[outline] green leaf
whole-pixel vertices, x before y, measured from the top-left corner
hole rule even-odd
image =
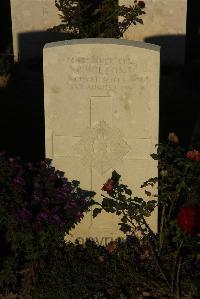
[[[80,183],[80,181],[76,180],[72,180],[72,183],[74,187],[78,187]]]
[[[112,199],[110,198],[103,198],[102,204],[101,205],[104,210],[108,212],[114,213],[115,211],[116,202]]]
[[[159,159],[159,155],[154,153],[149,155],[155,160],[158,160]]]
[[[96,9],[93,11],[91,15],[94,16],[101,12],[101,9],[97,8],[99,9]]]
[[[128,232],[132,231],[131,230],[131,226],[127,224],[123,223],[119,223],[120,227],[120,230],[125,233]]]
[[[95,201],[94,199],[90,199],[89,204],[89,206],[96,205],[100,205],[99,202]]]
[[[63,177],[65,173],[63,171],[57,170],[56,169],[55,174],[61,177]]]
[[[144,24],[142,19],[137,18],[137,20],[136,18],[137,22],[141,23],[139,24]]]
[[[116,215],[121,215],[122,212],[120,211],[116,211]]]
[[[147,211],[145,211],[144,214],[145,217],[150,217],[151,216],[151,212]]]
[[[115,181],[119,181],[119,180],[121,176],[114,170],[112,173],[112,179]]]
[[[141,188],[146,187],[149,185],[152,186],[158,182],[158,177],[153,177],[155,178],[151,178],[144,182],[143,183],[141,186]]]
[[[150,192],[146,190],[145,189],[145,193],[147,196],[151,196],[151,192]]]
[[[125,193],[130,196],[132,195],[132,190],[128,189],[126,189]]]
[[[134,201],[138,203],[142,203],[143,201],[143,199],[138,197],[134,197]]]
[[[99,214],[101,213],[102,209],[103,208],[95,208],[93,211],[93,218],[94,218]]]

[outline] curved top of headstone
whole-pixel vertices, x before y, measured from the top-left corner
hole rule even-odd
[[[139,41],[127,40],[123,39],[107,38],[88,38],[86,39],[75,39],[62,41],[54,42],[49,43],[45,44],[44,48],[49,48],[63,46],[68,45],[87,44],[114,44],[119,45],[136,47],[146,49],[155,51],[160,52],[160,46],[152,44]]]

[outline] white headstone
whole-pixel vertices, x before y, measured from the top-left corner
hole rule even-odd
[[[144,25],[137,24],[136,26],[133,25],[124,33],[123,38],[130,40],[147,41],[145,42],[156,44],[161,46],[161,62],[166,65],[180,64],[184,64],[185,58],[186,29],[187,11],[187,1],[191,1],[189,0],[144,0],[145,4],[145,10],[146,14],[141,17],[143,19]],[[128,6],[133,5],[133,0],[119,0],[119,5],[123,5]]]
[[[82,188],[97,192],[96,199],[102,200],[102,186],[111,176],[114,169],[122,176],[122,182],[132,188],[134,196],[144,195],[144,191],[140,189],[141,184],[149,178],[157,176],[157,162],[150,157],[151,153],[155,152],[155,146],[158,142],[159,102],[159,79],[160,57],[159,47],[154,45],[131,41],[112,39],[87,39],[67,41],[47,44],[44,49],[44,88],[46,157],[53,159],[53,164],[56,168],[64,171],[66,178],[79,180]],[[99,242],[104,242],[109,238],[122,236],[117,225],[119,218],[108,213],[103,213],[93,220],[91,214],[87,214],[79,225],[72,232],[72,238],[81,237],[93,237]],[[157,227],[157,212],[150,218],[150,224],[155,231]]]
[[[57,25],[61,24],[61,20],[59,16],[59,12],[55,5],[55,0],[11,0],[12,33],[13,37],[13,48],[15,59],[16,61],[38,57],[42,54],[42,50],[45,43],[52,41],[52,37],[53,38],[58,38],[53,40],[59,40],[58,34],[46,32],[47,29]]]
[[[142,16],[144,23],[144,25],[137,24],[136,26],[131,26],[124,34],[123,38],[130,40],[146,41],[147,42],[157,44],[162,46],[161,57],[164,64],[184,64],[186,28],[187,4],[187,0],[145,0],[145,10],[146,14]],[[11,0],[12,29],[13,37],[13,44],[15,60],[22,59],[20,60],[38,57],[41,53],[41,49],[45,43],[57,40],[69,39],[62,34],[46,32],[47,29],[57,25],[61,24],[61,20],[59,16],[60,12],[55,5],[55,0]],[[119,0],[119,5],[126,5],[124,6],[134,5],[134,0]]]

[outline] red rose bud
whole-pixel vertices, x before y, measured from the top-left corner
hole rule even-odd
[[[168,137],[169,141],[175,144],[178,144],[179,143],[179,139],[178,138],[174,132],[171,133],[170,132]]]
[[[103,186],[101,190],[106,191],[112,191],[113,189],[113,180],[111,179],[109,179]]]
[[[187,158],[193,161],[200,161],[200,152],[196,150],[191,150],[193,151],[188,151],[187,155],[186,153]]]
[[[179,212],[178,219],[178,226],[184,231],[192,235],[198,235],[200,232],[200,206],[194,205],[190,206],[182,207]]]
[[[145,8],[145,2],[144,1],[140,1],[139,0],[138,5],[141,9]]]

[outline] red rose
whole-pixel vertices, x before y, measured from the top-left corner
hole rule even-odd
[[[110,179],[103,185],[102,190],[105,191],[112,191],[113,189],[113,180]]]
[[[200,152],[196,150],[191,150],[193,151],[188,151],[188,153],[186,155],[188,159],[195,161],[200,161]]]
[[[145,8],[145,2],[144,1],[140,1],[139,0],[138,5],[141,9]]]
[[[182,207],[179,212],[178,219],[178,225],[181,229],[187,233],[194,235],[196,235],[200,233],[200,206],[194,205],[190,206]]]

